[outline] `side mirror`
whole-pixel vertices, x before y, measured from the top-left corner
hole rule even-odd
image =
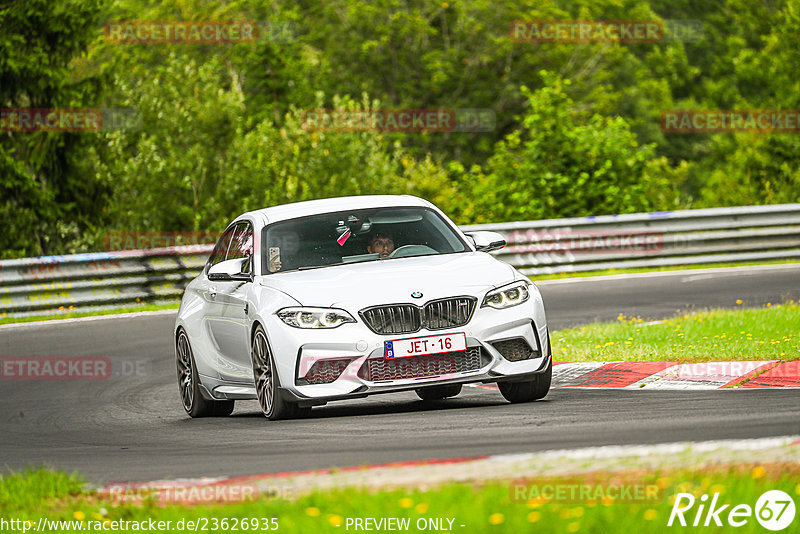
[[[252,281],[252,275],[247,272],[241,272],[250,258],[239,258],[223,261],[214,265],[209,268],[208,275],[209,280],[218,281]]]
[[[477,251],[487,252],[500,249],[506,246],[506,242],[503,236],[499,233],[487,231],[476,231],[465,234],[471,238]]]

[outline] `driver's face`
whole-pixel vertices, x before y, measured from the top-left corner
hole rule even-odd
[[[377,238],[373,238],[367,250],[371,253],[378,253],[382,258],[388,256],[395,249],[394,244],[392,239],[387,237],[379,237]]]

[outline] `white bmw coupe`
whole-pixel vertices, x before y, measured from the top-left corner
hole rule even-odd
[[[413,196],[361,196],[316,200],[266,208],[240,215],[225,230],[201,273],[186,286],[174,329],[179,391],[185,411],[193,417],[230,415],[237,399],[257,399],[265,416],[271,419],[291,418],[329,401],[414,389],[422,400],[438,400],[457,395],[465,383],[498,383],[501,394],[512,403],[542,399],[550,389],[552,365],[549,337],[541,295],[533,282],[487,252],[506,246],[502,236],[491,232],[464,233],[433,204]]]

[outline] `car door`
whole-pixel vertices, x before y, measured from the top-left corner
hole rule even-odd
[[[217,299],[220,282],[209,280],[207,274],[210,267],[225,260],[231,242],[237,225],[231,225],[222,235],[216,245],[210,257],[202,274],[197,281],[196,290],[201,298],[203,308],[202,312],[204,336],[207,336],[214,351],[213,360],[219,361],[220,355],[219,332],[218,328],[223,316],[223,301]],[[218,369],[217,364],[214,369]]]
[[[249,329],[247,295],[250,290],[252,281],[216,281],[216,302],[220,315],[213,320],[214,337],[219,348],[219,366],[221,378],[232,381],[245,382],[252,380],[252,369],[249,350]],[[236,224],[226,256],[226,260],[239,259],[244,260],[242,272],[253,274],[253,231],[251,223],[245,221]]]

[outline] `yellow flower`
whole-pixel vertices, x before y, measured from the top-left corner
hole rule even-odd
[[[604,506],[611,506],[614,502],[614,498],[609,496],[610,495],[607,495],[603,497],[602,501],[601,501]]]
[[[743,301],[741,299],[737,299],[736,302],[737,306],[738,305],[742,304]]]
[[[751,475],[752,479],[757,479],[762,478],[765,474],[765,469],[761,466],[757,466],[752,470]]]
[[[329,518],[329,523],[333,526],[337,527],[341,525],[342,521],[341,517],[337,515],[330,515]]]
[[[582,507],[577,507],[573,509],[572,510],[572,516],[578,518],[583,516],[584,515],[584,511]]]
[[[800,495],[800,484],[798,484],[795,489],[795,493],[798,495]]]
[[[85,519],[85,515],[84,512],[80,511],[75,511],[73,515],[74,515],[74,518],[81,521]]]
[[[715,493],[724,493],[725,489],[724,485],[718,484],[714,484],[716,485],[711,486],[710,491],[712,494]]]
[[[542,504],[546,503],[546,500],[541,498],[536,497],[531,499],[527,501],[527,506],[531,508],[537,508],[541,506]]]
[[[578,531],[580,527],[580,523],[578,522],[573,522],[567,525],[567,530],[568,532],[573,533]]]
[[[399,500],[399,505],[403,508],[410,508],[414,505],[412,499],[405,497]]]
[[[534,523],[534,522],[538,522],[541,517],[541,514],[537,511],[531,511],[527,516],[528,521]],[[798,486],[798,489],[800,489],[800,486]]]
[[[644,518],[647,520],[652,520],[656,518],[657,514],[656,510],[652,509],[647,509],[644,514]]]
[[[504,522],[504,515],[500,513],[493,513],[489,518],[489,523],[493,525],[498,525]]]
[[[310,507],[306,509],[306,514],[312,517],[316,517],[319,516],[320,512],[318,508],[314,507]]]
[[[428,504],[426,503],[420,503],[415,507],[415,511],[419,514],[424,514],[427,512],[428,508]]]

